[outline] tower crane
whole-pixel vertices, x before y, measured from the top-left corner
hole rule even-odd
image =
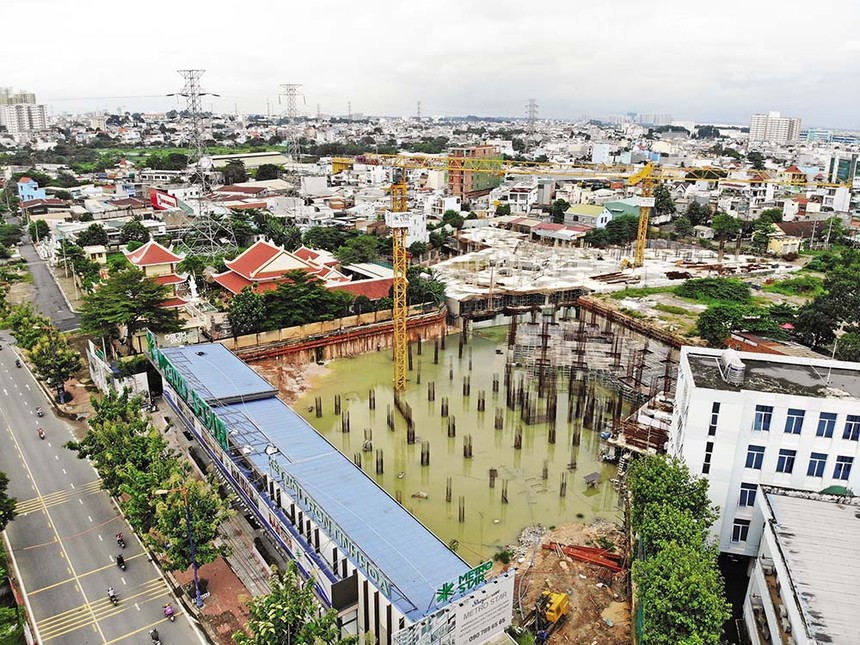
[[[401,170],[391,187],[391,211],[385,215],[386,225],[392,230],[393,244],[393,332],[394,382],[395,397],[405,391],[406,381],[406,371],[408,337],[407,336],[407,280],[406,276],[407,264],[407,254],[406,243],[408,228],[408,187],[406,180],[405,171]]]

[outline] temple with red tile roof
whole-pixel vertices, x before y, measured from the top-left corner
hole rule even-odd
[[[292,253],[279,246],[267,241],[258,241],[244,252],[231,261],[226,261],[227,271],[213,276],[213,280],[232,294],[237,294],[247,287],[258,293],[274,290],[283,282],[285,273],[296,270],[303,271],[321,280],[327,288],[348,291],[356,296],[364,295],[373,300],[388,296],[392,282],[391,278],[352,281],[337,269],[338,261],[329,252],[303,247]]]
[[[189,301],[178,293],[179,286],[184,284],[188,276],[184,274],[177,274],[177,265],[185,258],[173,252],[169,249],[152,240],[134,251],[124,253],[129,262],[143,272],[145,276],[152,278],[159,284],[166,285],[170,288],[170,297],[161,304],[163,308],[182,307]]]

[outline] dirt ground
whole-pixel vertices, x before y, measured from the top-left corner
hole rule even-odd
[[[577,561],[542,548],[534,551],[534,569],[529,571],[529,563],[532,557],[532,548],[520,546],[515,553],[515,558],[510,565],[518,568],[516,587],[517,595],[524,593],[522,604],[523,614],[528,614],[543,591],[563,592],[569,594],[571,610],[566,622],[551,635],[549,643],[564,643],[574,645],[627,645],[630,641],[630,605],[626,591],[626,572],[614,574],[599,566]],[[558,542],[564,544],[606,547],[607,542],[612,542],[615,552],[622,552],[623,537],[618,527],[611,523],[600,521],[590,525],[568,524],[547,532],[542,538],[541,543]],[[515,624],[519,614],[515,603]]]
[[[248,363],[256,372],[278,388],[281,397],[287,404],[291,405],[306,392],[315,386],[317,379],[328,372],[327,366],[314,363],[310,363],[302,365],[295,365],[276,357]]]

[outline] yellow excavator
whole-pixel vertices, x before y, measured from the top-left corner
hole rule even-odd
[[[559,626],[563,624],[570,612],[570,603],[568,594],[544,591],[536,601],[534,609],[527,614],[523,623],[522,627],[535,632],[535,645],[543,645],[548,641],[549,637]]]

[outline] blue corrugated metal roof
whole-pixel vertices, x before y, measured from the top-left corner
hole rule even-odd
[[[184,376],[190,387],[198,392],[207,403],[236,401],[275,396],[278,391],[219,343],[188,346],[160,348],[164,354]]]
[[[276,397],[247,400],[247,394],[272,390],[266,381],[255,374],[252,369],[220,345],[200,345],[193,348],[167,348],[163,350],[185,378],[203,393],[208,391],[220,399],[235,397],[236,390],[246,393],[246,400],[212,409],[226,423],[232,441],[255,448],[244,456],[264,472],[269,472],[268,456],[260,442],[261,435],[280,451],[275,457],[284,471],[290,474],[394,585],[390,600],[412,621],[432,612],[436,587],[471,569],[466,563],[323,437],[299,415]],[[260,380],[267,389],[259,387]]]

